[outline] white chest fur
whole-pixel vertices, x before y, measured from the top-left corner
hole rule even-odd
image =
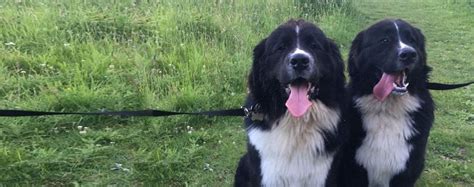
[[[257,129],[250,129],[248,133],[250,142],[258,150],[261,157],[262,185],[266,186],[324,186],[327,175],[332,163],[334,155],[325,152],[322,130],[334,132],[340,119],[340,114],[339,110],[329,108],[320,102],[314,101],[310,109],[301,118],[296,119],[287,113],[279,120],[278,124],[274,124],[271,130],[265,131]]]
[[[390,96],[383,102],[378,101],[373,95],[366,96],[355,99],[356,105],[359,109],[362,115],[363,128],[366,132],[366,136],[362,143],[361,147],[356,151],[356,161],[367,169],[368,172],[369,186],[388,186],[392,177],[405,169],[408,158],[412,147],[406,141],[417,132],[413,127],[413,122],[408,113],[415,111],[420,108],[420,100],[416,97],[408,95],[400,96]]]

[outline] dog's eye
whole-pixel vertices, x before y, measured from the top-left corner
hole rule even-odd
[[[310,45],[311,48],[314,49],[318,49],[319,47],[317,43],[316,42],[312,42]]]
[[[386,43],[390,42],[390,39],[388,38],[382,38],[380,41],[380,43]]]
[[[286,49],[286,46],[284,44],[280,44],[279,46],[278,44],[278,48],[277,46],[276,51],[282,51]]]

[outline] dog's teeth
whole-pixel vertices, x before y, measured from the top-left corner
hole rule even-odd
[[[409,83],[405,83],[404,81],[404,86],[405,88],[409,86]]]
[[[313,93],[314,93],[315,89],[315,87],[311,87],[310,92]]]
[[[287,87],[288,88],[285,88],[286,93],[289,94],[291,91],[291,89]]]

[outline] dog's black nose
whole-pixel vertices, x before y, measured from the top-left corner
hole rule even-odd
[[[309,66],[310,59],[307,55],[303,54],[296,54],[292,56],[291,55],[290,60],[289,58],[290,64],[293,68],[294,69],[299,71],[307,69]]]
[[[399,53],[399,57],[400,61],[407,63],[413,63],[415,58],[417,57],[417,52],[412,48],[402,48]]]

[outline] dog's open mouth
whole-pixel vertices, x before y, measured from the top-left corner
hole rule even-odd
[[[300,78],[293,80],[285,89],[288,95],[289,94],[288,100],[286,101],[286,105],[289,111],[293,117],[300,117],[306,113],[306,112],[312,104],[310,96],[315,90],[315,86],[305,79],[301,78]]]
[[[378,83],[374,86],[373,91],[374,96],[379,100],[382,101],[390,94],[399,95],[403,95],[407,93],[407,88],[409,84],[408,82],[407,84],[407,70],[404,70],[399,72],[393,73],[384,73]]]
[[[398,75],[393,83],[394,89],[392,90],[392,94],[401,95],[407,93],[407,88],[409,84],[409,83],[406,82],[407,75],[406,77],[406,71],[402,71],[398,73]]]

